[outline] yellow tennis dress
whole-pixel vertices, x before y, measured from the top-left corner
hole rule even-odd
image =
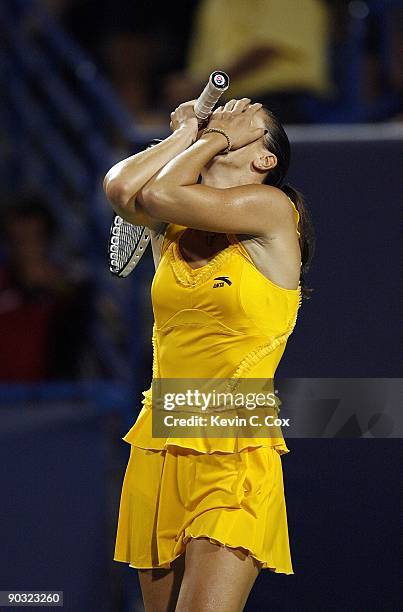
[[[222,437],[218,438],[152,437],[152,388],[144,392],[143,407],[134,425],[122,439],[131,445],[121,495],[114,558],[135,568],[168,568],[173,560],[183,553],[190,538],[205,537],[216,543],[242,549],[268,569],[287,574],[293,573],[290,551],[281,459],[282,454],[289,452],[281,433],[278,437]],[[153,346],[153,378],[209,379],[214,378],[272,378],[295,325],[301,300],[301,287],[293,290],[280,287],[266,278],[256,267],[242,243],[233,235],[228,235],[230,244],[201,268],[192,269],[181,256],[179,240],[186,227],[170,224],[165,235],[160,262],[152,282],[152,299],[154,315]],[[293,204],[298,234],[299,213]],[[216,286],[218,276],[230,280]]]

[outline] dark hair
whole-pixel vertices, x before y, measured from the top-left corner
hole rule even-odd
[[[306,286],[305,280],[305,276],[309,269],[315,250],[315,237],[314,228],[303,195],[296,189],[290,185],[283,183],[289,167],[290,159],[290,143],[287,135],[283,127],[278,119],[273,112],[263,106],[268,118],[267,126],[268,130],[264,137],[264,142],[267,149],[277,157],[277,164],[268,174],[264,181],[265,184],[277,187],[283,191],[294,203],[300,215],[300,236],[299,240],[301,252],[301,271],[300,280],[303,298],[309,298],[312,291],[312,289]]]

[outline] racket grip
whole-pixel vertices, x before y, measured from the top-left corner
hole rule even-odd
[[[217,102],[221,96],[229,87],[229,77],[224,71],[214,71],[210,76],[206,86],[196,101],[194,107],[195,114],[200,125],[208,118]]]

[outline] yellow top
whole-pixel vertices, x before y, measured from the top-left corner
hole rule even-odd
[[[301,300],[301,288],[287,289],[279,286],[268,279],[257,269],[246,249],[234,235],[228,235],[230,244],[203,266],[193,270],[180,254],[179,239],[186,227],[169,224],[163,244],[161,258],[152,283],[152,301],[155,321],[153,335],[153,378],[232,378],[272,379],[283,353],[287,340],[295,325]],[[274,446],[280,454],[288,452],[280,430],[280,438],[153,438],[151,424],[151,388],[144,392],[143,407],[135,424],[122,439],[141,448],[161,449],[171,444],[206,452],[235,452],[249,446]],[[232,284],[222,283],[219,289],[213,287],[218,276],[227,277]],[[299,213],[293,204],[298,235]]]
[[[245,0],[203,0],[198,10],[188,60],[188,69],[191,75],[202,80],[206,80],[213,69],[230,70],[231,65],[254,49],[267,46],[278,53],[272,59],[268,59],[257,68],[241,77],[231,79],[229,95],[233,97],[266,95],[272,92],[303,89],[319,95],[329,95],[333,91],[328,58],[329,22],[328,9],[321,0],[256,0],[252,3]]]

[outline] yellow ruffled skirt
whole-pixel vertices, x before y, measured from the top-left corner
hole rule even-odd
[[[213,542],[233,548],[241,548],[260,563],[262,568],[278,573],[293,574],[289,543],[281,458],[281,454],[288,451],[285,445],[282,449],[273,445],[262,445],[262,440],[254,440],[252,445],[231,452],[211,449],[203,452],[190,448],[167,441],[158,448],[142,448],[139,417],[137,424],[140,430],[136,439],[136,424],[123,439],[130,444],[130,455],[122,486],[114,556],[114,561],[125,562],[135,569],[168,568],[173,560],[183,553],[190,538],[207,537]]]

